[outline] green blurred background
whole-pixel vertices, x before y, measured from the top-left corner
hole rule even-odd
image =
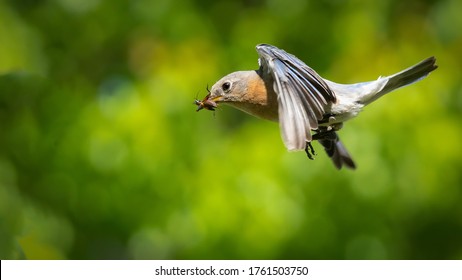
[[[401,1],[284,0],[252,1],[199,1],[11,0],[0,3],[0,259],[59,259],[462,259],[462,16],[462,0]],[[439,68],[426,79],[389,95],[365,109],[357,119],[346,124],[340,135],[356,162],[359,169],[337,171],[316,142],[318,155],[315,161],[308,160],[304,153],[287,153],[281,140],[277,124],[253,118],[224,105],[215,114],[205,111],[195,113],[194,98],[206,96],[205,87],[232,71],[258,68],[255,48],[258,43],[270,43],[295,54],[325,77],[336,82],[349,83],[369,80],[399,71],[431,55],[436,55]]]

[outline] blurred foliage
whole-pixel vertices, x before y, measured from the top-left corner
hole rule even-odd
[[[190,1],[147,0],[127,1],[91,0],[0,1],[0,259],[410,259],[458,259],[462,258],[462,40],[462,2],[457,0],[317,1],[292,0]],[[194,111],[193,98],[205,96],[205,87],[231,71],[258,68],[255,45],[262,42],[276,45],[296,55],[328,79],[345,83],[364,81],[399,71],[434,54],[440,67],[425,80],[387,96],[365,109],[357,119],[346,124],[340,135],[356,161],[359,169],[337,171],[317,143],[318,157],[310,162],[303,153],[287,153],[280,138],[277,124],[256,119],[230,108],[222,107],[215,113]]]

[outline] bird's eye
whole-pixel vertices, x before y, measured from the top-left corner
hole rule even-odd
[[[229,91],[230,87],[231,89],[231,84],[230,82],[226,82],[222,84],[222,90],[226,92]]]

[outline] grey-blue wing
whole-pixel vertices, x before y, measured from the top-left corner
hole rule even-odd
[[[305,149],[306,141],[311,141],[311,130],[318,128],[318,120],[322,119],[325,113],[325,106],[336,101],[335,93],[331,90],[324,80],[312,69],[296,57],[282,50],[270,45],[265,44],[261,44],[256,47],[259,57],[259,62],[263,75],[271,75],[274,81],[273,87],[278,96],[279,114],[279,120],[282,138],[288,150],[301,150]]]

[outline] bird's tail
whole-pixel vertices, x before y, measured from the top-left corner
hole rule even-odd
[[[411,84],[420,80],[427,76],[431,72],[437,68],[436,61],[436,57],[430,57],[415,65],[408,68],[400,72],[390,76],[384,77],[380,77],[377,81],[368,83],[366,83],[371,85],[376,83],[380,84],[379,88],[365,95],[362,100],[364,104],[368,104],[376,100],[385,94],[390,92],[401,87]]]

